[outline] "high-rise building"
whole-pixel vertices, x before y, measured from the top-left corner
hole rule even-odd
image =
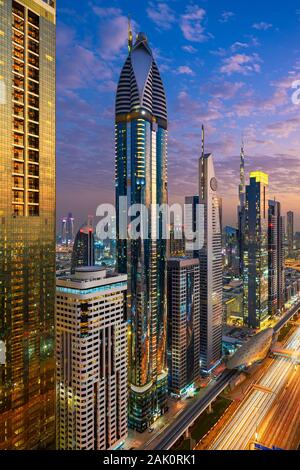
[[[199,255],[200,261],[200,352],[201,368],[204,373],[208,372],[217,364],[221,357],[222,351],[222,246],[220,226],[220,218],[217,189],[218,185],[215,174],[212,154],[204,154],[204,148],[199,163],[199,203],[204,205],[204,218],[201,229],[204,231],[204,243]]]
[[[167,341],[168,345],[167,350],[169,377],[169,391],[177,395],[181,395],[200,377],[200,282],[199,259],[192,259],[180,258],[170,258],[168,261],[168,337]]]
[[[185,207],[186,205],[184,225],[192,232],[196,234],[197,228],[197,221],[199,202],[199,198],[198,194],[193,196],[185,196]],[[193,244],[193,240],[189,240],[186,245],[185,249],[185,253],[187,257],[191,258],[195,258],[199,257],[199,250],[195,249],[197,245],[191,248],[188,246],[191,241]]]
[[[170,235],[169,256],[172,257],[180,257],[185,255],[185,248],[184,231],[182,226],[177,224],[171,223],[170,228]]]
[[[167,109],[164,87],[145,34],[139,33],[134,44],[132,44],[132,34],[129,35],[129,53],[122,70],[118,85],[116,99],[116,124],[115,128],[116,146],[116,191],[117,225],[117,263],[119,272],[128,274],[127,316],[129,328],[129,373],[130,391],[129,420],[130,426],[140,431],[146,429],[155,418],[165,411],[167,392],[166,337],[166,258],[167,248],[166,241],[163,237],[163,218],[156,215],[156,205],[167,204]],[[133,218],[126,216],[127,208],[134,204],[144,204],[148,211],[148,240],[141,236],[136,239],[124,239],[124,227],[118,213],[123,210],[120,206],[122,197],[128,197],[124,210],[126,231]]]
[[[54,440],[55,431],[54,380],[55,373],[54,344],[55,262],[55,92],[56,10],[54,1],[28,0],[6,0],[0,2],[0,337],[5,349],[5,360],[0,363],[0,449],[33,449],[50,445]]]
[[[246,189],[245,228],[243,259],[244,307],[244,320],[245,324],[252,328],[260,328],[268,316],[268,210],[268,175],[260,171],[250,173],[250,182]]]
[[[72,255],[71,268],[71,272],[74,273],[76,267],[85,266],[93,266],[95,263],[95,245],[94,234],[92,226],[88,223],[82,226],[79,230],[75,238]]]
[[[239,240],[238,235],[239,237],[239,232],[235,227],[226,226],[224,230],[223,239],[224,240],[223,247],[224,266],[234,274],[237,274],[239,271],[239,243],[238,245]]]
[[[57,398],[57,448],[67,450],[104,450],[113,449],[121,444],[127,436],[127,326],[124,320],[124,311],[127,282],[127,275],[107,275],[106,270],[98,267],[76,268],[75,275],[68,278],[58,278],[56,290],[56,348],[57,370],[56,378]]]
[[[286,231],[287,233],[288,253],[287,253],[289,258],[290,257],[292,258],[294,255],[294,212],[291,211],[287,212],[287,227]]]
[[[245,218],[245,201],[246,203],[245,197],[246,193],[245,186],[245,156],[244,147],[243,144],[241,148],[240,159],[240,172],[239,195],[238,218],[238,242],[239,264],[239,273],[241,277],[243,274],[243,262],[244,258],[243,254],[244,246]]]
[[[72,213],[69,213],[67,217],[63,217],[62,222],[61,243],[67,245],[72,244],[74,241],[74,219],[72,215]]]
[[[269,268],[269,292],[268,296],[269,304],[269,314],[272,315],[276,314],[284,305],[284,290],[285,286],[284,277],[284,236],[283,219],[281,215],[281,207],[280,203],[274,200],[270,200],[269,203],[268,228],[268,246]]]

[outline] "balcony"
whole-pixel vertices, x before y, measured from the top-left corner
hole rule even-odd
[[[19,148],[14,148],[14,153],[13,155],[14,159],[23,161],[24,159],[24,150]]]
[[[30,93],[34,93],[35,95],[39,95],[39,85],[36,83],[32,81],[28,81],[28,89]]]
[[[28,129],[28,133],[34,136],[39,136],[39,127],[38,125],[33,123],[29,123]]]
[[[35,178],[28,178],[28,188],[31,190],[38,191],[39,189],[39,180]]]
[[[13,90],[13,100],[19,103],[24,104],[24,92],[22,91]]]
[[[13,114],[16,116],[24,118],[24,108],[23,106],[19,106],[15,104],[14,105],[13,110]]]
[[[19,162],[13,162],[13,173],[18,174],[24,175],[24,164]]]
[[[28,27],[28,34],[30,38],[34,38],[33,39],[38,41],[39,39],[39,31],[38,29],[34,27],[29,24]]]
[[[38,70],[31,67],[28,67],[28,77],[36,81],[39,81],[39,72]]]
[[[39,139],[36,137],[29,136],[28,139],[28,146],[34,149],[39,149]]]
[[[29,150],[28,153],[28,160],[31,162],[38,163],[39,161],[39,152],[34,150]]]
[[[13,72],[16,73],[21,74],[19,75],[24,75],[24,64],[21,62],[16,61],[18,60],[14,60],[13,63]]]
[[[34,164],[28,164],[28,175],[31,176],[39,177],[39,166]]]
[[[18,45],[14,45],[13,48],[13,57],[18,59],[24,61],[24,51],[23,47],[22,47]]]
[[[23,134],[19,134],[15,132],[14,131],[13,136],[14,145],[22,146],[23,148],[24,144],[24,136]]]
[[[18,131],[19,132],[24,132],[24,121],[19,119],[16,119],[16,117],[13,121],[13,126],[14,130]]]
[[[21,19],[15,16],[13,18],[13,29],[14,27],[17,31],[21,32],[24,32],[24,21]]]
[[[35,96],[31,95],[29,95],[28,98],[28,105],[30,106],[38,109],[39,107],[39,98]]]
[[[39,44],[33,40],[31,39],[29,39],[28,42],[28,49],[29,51],[34,53],[38,55],[39,53]]]
[[[29,108],[28,111],[28,119],[32,121],[39,122],[39,112],[36,110]]]
[[[24,187],[24,178],[19,176],[13,176],[13,180],[12,182],[13,188],[23,189]]]
[[[14,86],[23,90],[24,88],[24,82],[23,78],[17,77],[19,76],[14,76],[13,79],[13,84]]]

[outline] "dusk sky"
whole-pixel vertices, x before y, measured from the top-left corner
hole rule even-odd
[[[201,123],[206,126],[206,151],[211,151],[215,157],[215,167],[223,200],[224,224],[236,225],[236,211],[239,177],[239,156],[241,137],[244,133],[247,177],[250,170],[264,170],[270,175],[270,197],[282,201],[283,211],[295,210],[296,229],[300,230],[300,105],[293,102],[292,97],[297,91],[291,87],[300,77],[300,1],[224,0],[191,1],[175,0],[162,1],[130,0],[88,1],[58,0],[57,56],[57,208],[58,220],[71,211],[75,217],[77,225],[83,223],[89,214],[94,215],[99,204],[114,201],[114,114],[115,92],[121,68],[127,56],[127,15],[131,15],[134,32],[142,31],[146,33],[158,65],[167,94],[169,129],[168,164],[169,202],[183,202],[184,196],[197,194],[197,174],[198,160],[201,150]]]

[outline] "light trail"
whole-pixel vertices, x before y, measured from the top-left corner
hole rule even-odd
[[[219,450],[238,450],[247,449],[250,441],[255,439],[255,434],[267,416],[276,401],[277,395],[285,385],[294,367],[293,362],[289,359],[281,358],[275,360],[273,364],[268,369],[259,383],[261,386],[272,389],[273,393],[269,394],[253,389],[245,400],[237,410],[230,421],[224,427],[213,443],[210,449]],[[286,345],[286,349],[299,351],[300,347],[300,328],[298,328],[291,336]]]

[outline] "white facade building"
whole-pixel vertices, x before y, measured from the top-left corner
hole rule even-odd
[[[201,224],[205,225],[199,228],[203,230],[204,236],[204,243],[199,253],[200,265],[200,358],[202,371],[206,373],[210,371],[218,362],[221,358],[222,352],[222,247],[220,221],[220,214],[219,199],[217,191],[218,185],[215,174],[212,154],[203,154],[199,163],[199,203],[204,205],[204,217]]]
[[[76,268],[75,274],[69,278],[57,279],[56,298],[56,327],[57,387],[57,448],[70,450],[74,449],[99,450],[115,449],[127,436],[127,326],[124,320],[124,309],[127,281],[127,275],[108,275],[105,269],[97,267]]]

